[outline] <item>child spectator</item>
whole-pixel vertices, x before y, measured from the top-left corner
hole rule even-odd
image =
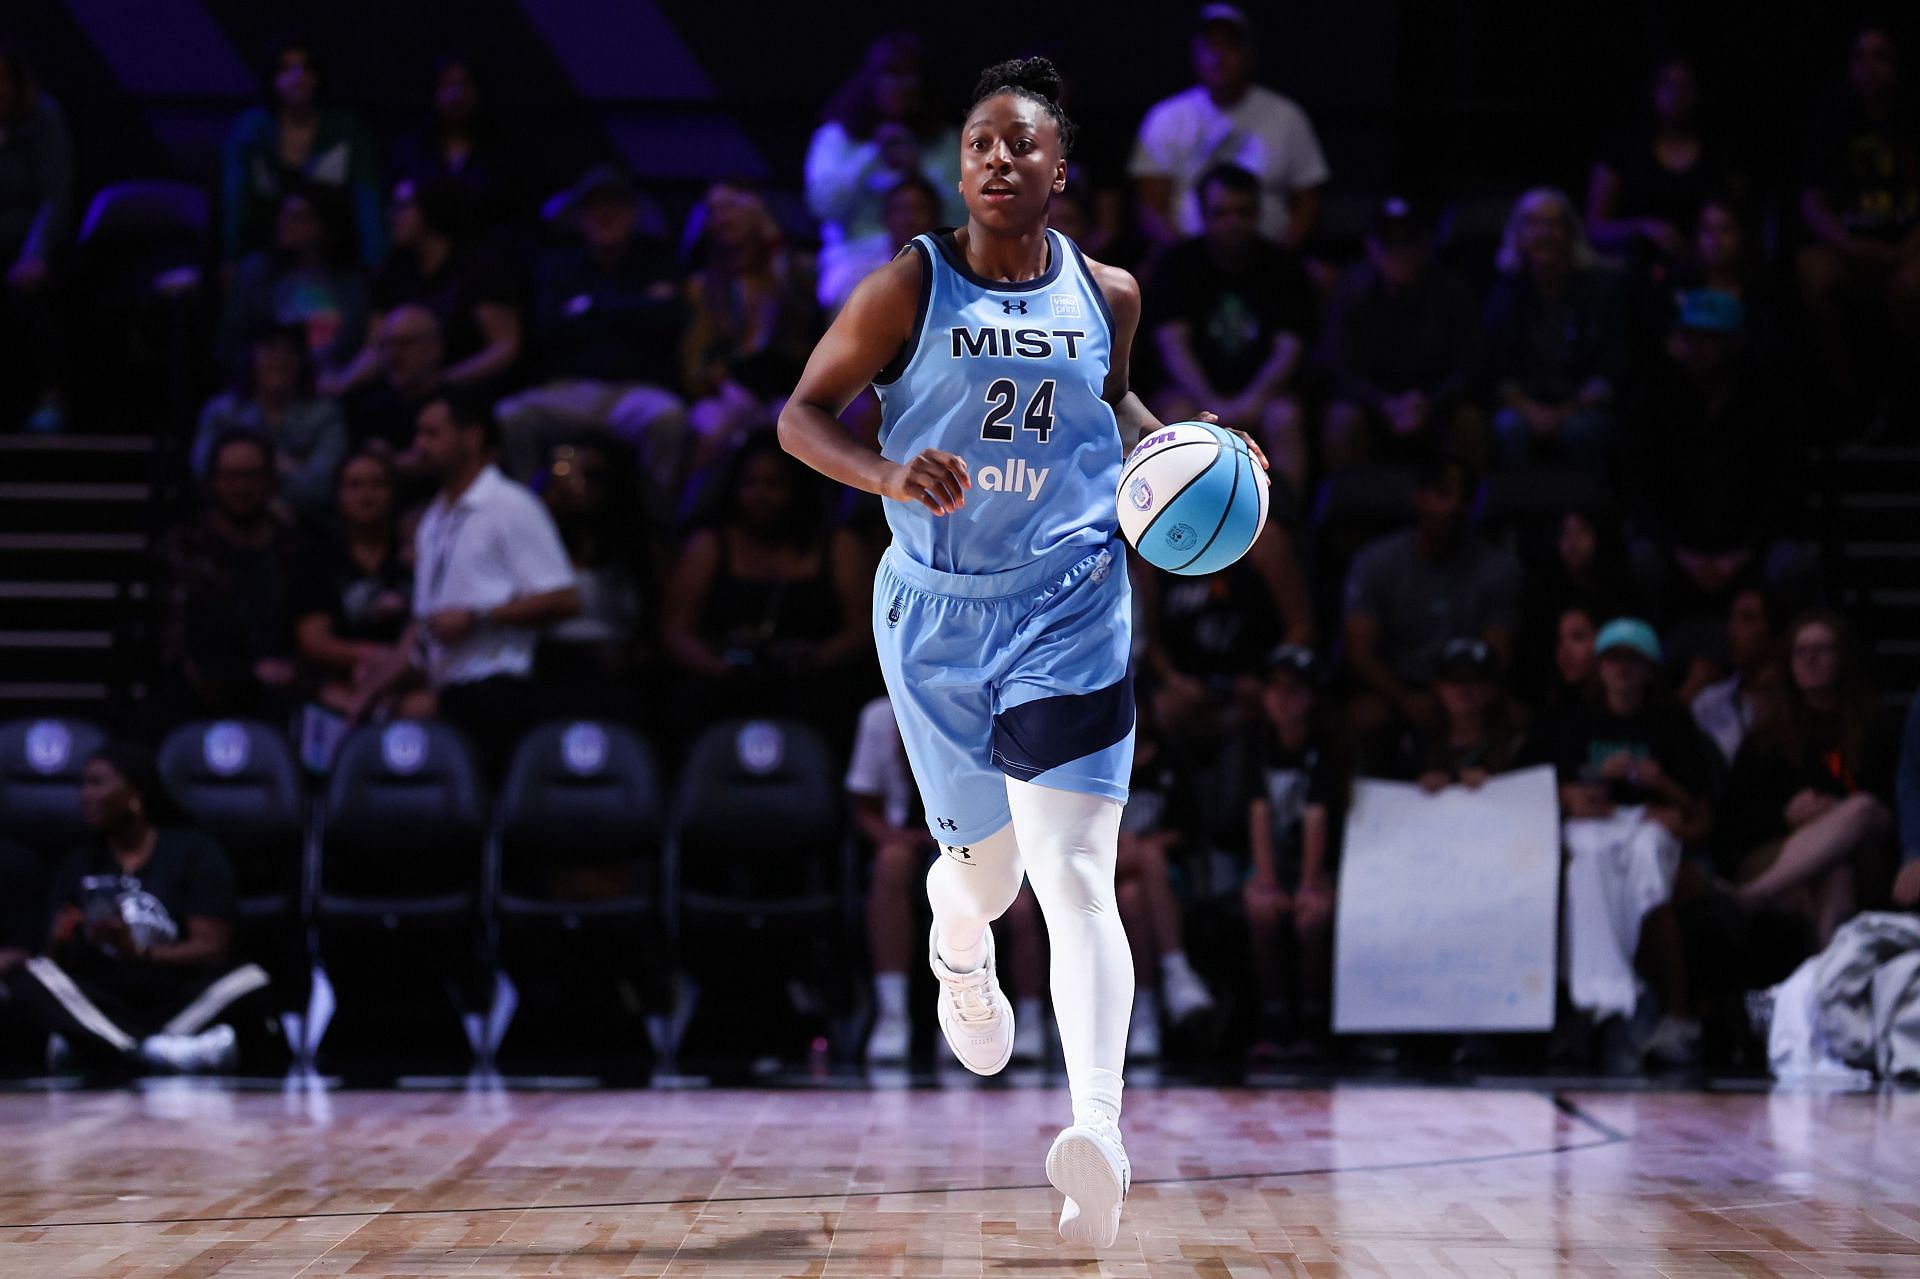
[[[1253,765],[1247,821],[1251,866],[1242,894],[1251,936],[1255,972],[1262,1002],[1252,1049],[1256,1056],[1271,1056],[1327,1032],[1336,851],[1347,802],[1350,776],[1326,715],[1316,661],[1309,649],[1282,644],[1270,656],[1257,749],[1250,756]]]
[[[1574,1008],[1603,1024],[1612,1018],[1631,1019],[1639,1002],[1639,968],[1654,982],[1661,1018],[1649,1038],[1620,1055],[1678,1065],[1696,1060],[1701,1032],[1690,1003],[1678,921],[1671,902],[1682,849],[1705,840],[1712,828],[1705,748],[1685,711],[1651,689],[1663,655],[1652,627],[1637,618],[1615,618],[1597,636],[1598,676],[1593,698],[1529,747],[1530,761],[1553,763],[1558,778],[1567,862],[1564,883],[1564,951],[1569,995]]]

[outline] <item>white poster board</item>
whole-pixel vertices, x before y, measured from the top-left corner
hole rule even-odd
[[[1339,1032],[1547,1031],[1553,1023],[1560,854],[1557,794],[1553,770],[1543,767],[1493,778],[1475,792],[1456,786],[1430,796],[1410,784],[1359,779],[1348,816],[1336,900],[1333,1026]]]

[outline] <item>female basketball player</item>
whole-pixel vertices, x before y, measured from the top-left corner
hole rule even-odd
[[[1047,1177],[1066,1197],[1058,1229],[1065,1240],[1102,1246],[1113,1243],[1130,1174],[1117,1123],[1134,974],[1113,891],[1118,834],[1133,749],[1130,594],[1114,496],[1125,447],[1160,426],[1128,387],[1128,354],[1141,309],[1138,286],[1127,272],[1089,261],[1047,222],[1049,200],[1064,188],[1073,129],[1058,103],[1060,77],[1045,58],[1004,62],[984,72],[962,131],[960,188],[970,215],[964,228],[922,236],[860,284],[814,352],[778,424],[785,447],[830,478],[884,496],[893,539],[875,580],[874,625],[880,660],[930,826],[943,851],[927,876],[934,918],[928,961],[942,987],[938,1021],[960,1062],[980,1075],[998,1072],[1010,1057],[1014,1018],[995,976],[991,924],[1030,877],[1052,938],[1052,993],[1069,1079],[1074,1118],[1048,1152]],[[884,405],[880,453],[861,447],[835,417],[870,382]]]

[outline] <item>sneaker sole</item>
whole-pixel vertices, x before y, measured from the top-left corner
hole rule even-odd
[[[1013,1054],[1013,1045],[1011,1032],[1005,1049],[996,1063],[986,1067],[977,1066],[968,1059],[954,1043],[946,1021],[942,1020],[940,1026],[943,1036],[956,1059],[968,1070],[981,1076],[992,1076],[1003,1070],[1011,1059]],[[1010,1010],[1007,1015],[1011,1025],[1013,1015]]]
[[[1078,1206],[1079,1216],[1070,1224],[1063,1219],[1059,1229],[1064,1240],[1101,1248],[1111,1246],[1117,1237],[1120,1211],[1126,1189],[1104,1146],[1094,1138],[1069,1130],[1055,1141],[1046,1159],[1046,1173],[1050,1184]]]

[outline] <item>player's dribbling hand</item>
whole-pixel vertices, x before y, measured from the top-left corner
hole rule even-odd
[[[1236,428],[1227,427],[1226,429],[1239,436],[1247,445],[1252,455],[1264,470],[1270,470],[1270,465],[1266,456],[1260,446],[1251,435]],[[1194,420],[1218,425],[1221,419],[1212,412],[1202,411],[1196,415]]]
[[[965,460],[955,454],[929,447],[905,464],[895,466],[882,483],[881,495],[894,500],[923,503],[937,515],[951,514],[964,505],[964,490],[972,487]]]

